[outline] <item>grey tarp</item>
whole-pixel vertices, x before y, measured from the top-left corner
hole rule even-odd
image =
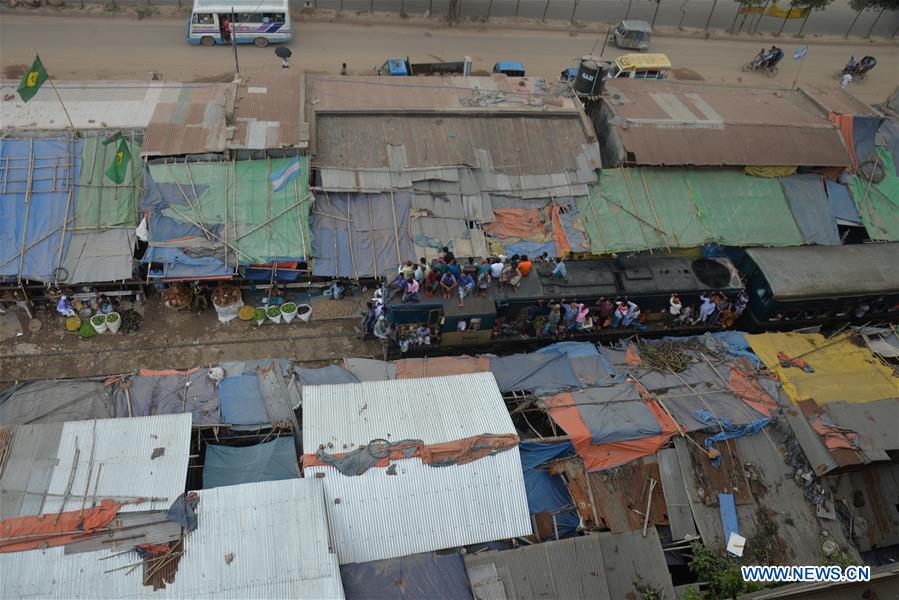
[[[875,137],[884,120],[883,117],[871,116],[853,116],[852,133],[855,154],[859,164],[863,164],[875,161]]]
[[[375,194],[318,192],[315,197],[312,225],[313,238],[312,253],[314,258],[313,271],[316,276],[335,276],[357,278],[378,276],[415,256],[409,230],[409,219],[412,194],[407,192]]]
[[[396,378],[397,369],[395,363],[380,360],[363,358],[345,358],[344,361],[347,370],[355,376],[359,382],[392,380]]]
[[[272,441],[251,446],[239,447],[212,445],[207,446],[203,471],[203,489],[249,483],[296,478],[300,477],[293,437],[281,437]],[[264,498],[260,498],[260,502],[264,502]]]
[[[0,425],[37,424],[85,420],[115,417],[108,388],[101,382],[91,381],[54,381],[50,380],[21,383],[0,392]]]
[[[104,231],[87,233],[79,232],[72,235],[62,266],[67,272],[65,283],[70,284],[92,282],[105,282],[131,279],[133,270],[133,253],[135,234],[132,229],[110,229]]]
[[[815,174],[800,174],[781,178],[781,183],[791,211],[802,235],[806,242],[822,245],[837,245],[841,244],[839,233],[832,212],[831,204],[821,177]]]
[[[434,553],[423,553],[398,558],[362,563],[353,563],[342,565],[340,571],[346,600],[363,600],[374,598],[381,600],[401,599],[406,600],[426,599],[431,600],[464,600],[472,598],[465,566],[460,555],[456,553],[442,556]]]
[[[194,425],[222,424],[218,391],[207,376],[209,369],[199,369],[189,374],[151,375],[140,375],[130,378],[127,395],[124,389],[116,389],[115,396],[116,414],[120,416],[147,416],[161,414],[175,414],[185,412],[192,412]],[[129,398],[131,409],[129,413]]]
[[[347,383],[360,383],[355,375],[346,369],[337,365],[330,365],[322,368],[314,368],[294,367],[294,371],[299,378],[299,382],[303,385],[340,384]]]
[[[532,353],[530,354],[519,354],[503,357],[491,357],[490,362],[490,368],[496,379],[501,392],[518,391],[524,390],[545,392],[583,387],[574,372],[567,355],[563,353]]]
[[[659,435],[663,432],[657,420],[647,407],[633,384],[623,383],[607,387],[571,392],[579,412],[591,435],[591,442],[596,445],[644,438]]]

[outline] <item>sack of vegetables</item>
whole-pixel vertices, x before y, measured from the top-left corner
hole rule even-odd
[[[297,305],[292,302],[287,302],[281,306],[281,312],[285,323],[289,323],[293,320],[297,313]]]
[[[120,315],[116,312],[112,312],[106,315],[106,323],[110,332],[115,334],[119,329],[121,325],[121,320]]]
[[[282,316],[280,308],[277,306],[269,306],[266,312],[268,319],[275,323],[280,323]]]

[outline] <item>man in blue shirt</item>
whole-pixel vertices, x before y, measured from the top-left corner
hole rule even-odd
[[[466,272],[461,274],[458,280],[458,291],[460,299],[459,307],[464,307],[464,299],[475,287],[475,279],[468,273]]]

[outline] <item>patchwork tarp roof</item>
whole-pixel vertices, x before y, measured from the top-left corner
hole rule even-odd
[[[899,241],[899,176],[891,153],[885,147],[877,147],[876,151],[877,163],[884,173],[884,178],[878,183],[872,183],[868,178],[857,176],[853,177],[849,187],[862,221],[871,239],[889,241]]]
[[[141,208],[152,211],[149,226],[151,252],[156,248],[191,249],[180,254],[193,258],[200,257],[231,268],[237,264],[261,264],[280,259],[299,259],[308,256],[311,245],[308,217],[307,178],[308,158],[300,156],[300,174],[279,191],[273,191],[272,176],[296,159],[282,159],[208,163],[152,164],[145,176],[146,191]],[[182,265],[183,269],[179,276],[189,277],[197,266],[204,274],[216,265],[199,265],[180,256],[163,256],[153,252],[144,260]]]
[[[299,478],[299,469],[293,437],[281,437],[271,441],[250,446],[238,447],[219,445],[207,445],[203,470],[203,489],[255,482]]]
[[[602,253],[661,248],[686,248],[700,246],[709,241],[731,246],[782,246],[799,245],[807,241],[797,226],[780,183],[777,179],[753,177],[736,170],[720,169],[633,168],[603,170],[599,185],[592,187],[590,196],[575,199],[594,253]]]

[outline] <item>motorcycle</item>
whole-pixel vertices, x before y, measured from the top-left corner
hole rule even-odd
[[[872,56],[866,56],[856,63],[850,62],[845,65],[841,70],[834,73],[834,79],[839,80],[847,73],[852,76],[852,81],[857,82],[864,81],[867,77],[867,73],[871,71],[877,64],[876,58]]]
[[[777,75],[778,71],[778,64],[783,56],[783,52],[778,49],[774,54],[763,49],[756,56],[753,60],[743,65],[742,72],[760,71],[764,71],[767,77],[773,77]]]

